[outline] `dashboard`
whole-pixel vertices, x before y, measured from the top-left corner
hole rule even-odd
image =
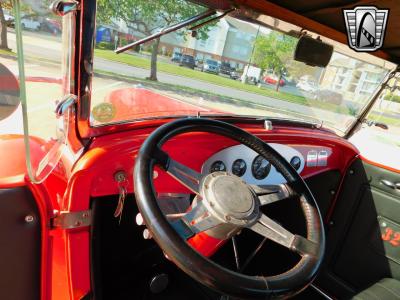
[[[252,150],[246,146],[238,144],[226,138],[206,133],[192,133],[188,135],[178,136],[165,145],[164,149],[176,161],[206,175],[214,171],[223,170],[235,174],[250,184],[263,185],[284,183],[286,181],[276,169]],[[267,131],[244,124],[243,128],[254,134],[266,142],[283,156],[297,171],[305,179],[329,170],[337,170],[343,175],[349,163],[357,156],[357,150],[345,140],[323,131],[292,128],[276,128],[272,131]],[[129,193],[134,192],[133,177],[134,164],[136,156],[144,140],[151,131],[147,128],[142,131],[136,132],[136,137],[132,138],[125,132],[99,137],[93,141],[90,148],[73,171],[82,186],[75,191],[80,191],[79,198],[84,190],[93,197],[118,194],[119,189],[114,177],[117,172],[124,171],[129,181],[127,187]],[[158,193],[188,193],[187,189],[161,169],[155,168],[157,175],[154,179],[154,187]],[[85,172],[78,172],[81,168]]]
[[[224,149],[216,153],[205,161],[201,169],[202,174],[205,175],[219,171],[226,171],[240,177],[249,184],[255,184],[260,185],[285,183],[286,181],[282,175],[272,166],[270,162],[245,145],[236,145]],[[306,157],[298,150],[292,147],[286,145],[275,143],[269,143],[269,145],[286,159],[300,175],[305,167],[323,167],[327,165],[330,152],[327,148],[319,151],[311,150],[306,153]]]
[[[286,182],[283,176],[272,166],[270,162],[251,149],[244,145],[235,145],[227,148],[213,155],[203,164],[201,172],[205,175],[218,171],[226,171],[240,177],[245,181],[250,184],[264,185],[267,184],[278,184]],[[305,166],[305,160],[302,154],[297,150],[289,146],[275,143],[269,143],[270,146],[279,153],[295,168],[298,173],[301,173]]]

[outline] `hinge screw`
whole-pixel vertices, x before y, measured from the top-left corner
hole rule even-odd
[[[28,215],[26,216],[25,217],[25,222],[30,223],[34,221],[34,217],[32,215]]]

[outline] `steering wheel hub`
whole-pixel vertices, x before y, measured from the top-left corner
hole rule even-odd
[[[231,223],[239,225],[249,222],[257,216],[259,211],[255,195],[246,183],[236,176],[225,172],[216,172],[206,176],[202,182],[201,189],[204,203],[211,214],[227,223]]]

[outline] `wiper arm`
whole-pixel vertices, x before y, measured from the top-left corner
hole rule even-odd
[[[153,34],[142,39],[129,44],[123,47],[119,48],[115,50],[115,53],[121,53],[126,51],[134,47],[158,38],[164,35],[169,33],[180,29],[184,27],[214,15],[217,13],[215,10],[207,10],[207,11],[178,23],[170,26],[163,29],[159,32]]]
[[[199,24],[193,26],[188,29],[192,31],[193,31],[198,29],[208,24],[217,20],[221,19],[230,13],[236,10],[236,8],[232,8],[225,11],[220,15],[207,20]]]

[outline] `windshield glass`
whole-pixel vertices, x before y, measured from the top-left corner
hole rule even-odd
[[[49,4],[38,1],[25,1],[12,1],[8,10],[10,21],[5,38],[9,48],[0,52],[0,62],[13,70],[18,70],[19,95],[21,104],[18,110],[22,111],[23,119],[14,120],[16,124],[21,124],[21,133],[25,134],[26,161],[28,173],[32,182],[41,182],[57,165],[65,144],[64,138],[68,127],[63,127],[62,118],[58,119],[54,113],[57,102],[61,100],[65,94],[69,94],[69,85],[70,71],[67,67],[71,52],[69,48],[71,38],[63,28],[69,28],[72,22],[71,15],[63,17],[56,16],[49,8]],[[6,122],[2,124],[8,127],[11,122]]]
[[[169,7],[155,7],[153,2],[140,0],[136,8],[120,13],[119,9],[112,9],[104,2],[100,1],[98,6],[93,90],[91,102],[91,126],[152,118],[197,115],[211,115],[220,114],[286,118],[316,123],[333,130],[339,134],[344,134],[357,118],[393,65],[368,54],[360,54],[350,50],[347,45],[333,43],[335,50],[327,68],[312,67],[293,60],[293,54],[298,39],[282,33],[301,29],[290,24],[265,16],[265,20],[259,17],[256,24],[229,15],[209,23],[197,30],[195,34],[186,29],[179,30],[120,54],[115,54],[113,50],[152,34],[159,30],[207,10],[207,8],[180,0],[174,0]],[[182,60],[175,59],[175,53],[182,53]],[[219,61],[224,61],[224,68],[218,68]],[[227,71],[225,66],[230,66],[234,72]],[[190,62],[184,57],[194,57]]]

